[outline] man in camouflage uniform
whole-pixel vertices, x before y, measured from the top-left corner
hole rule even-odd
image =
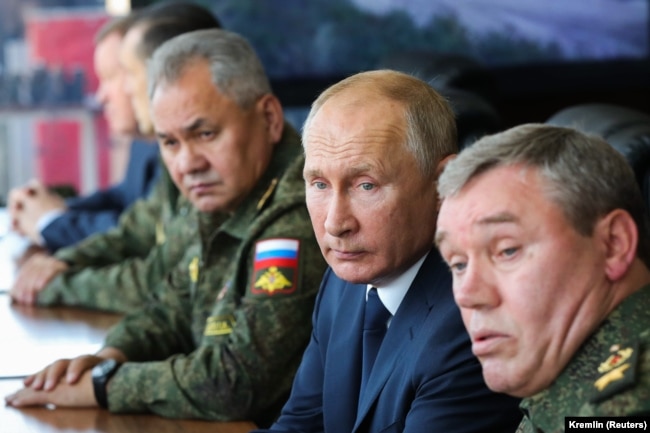
[[[566,416],[615,416],[650,415],[650,238],[648,218],[633,171],[622,156],[602,139],[567,128],[544,125],[523,125],[478,141],[447,166],[437,186],[443,201],[438,220],[436,239],[444,259],[452,269],[454,294],[473,342],[473,352],[481,362],[485,381],[492,390],[524,398],[520,406],[525,415],[518,432],[564,432]]]
[[[94,356],[58,361],[25,381],[26,387],[6,399],[9,405],[19,406],[52,403],[57,405],[84,406],[106,405],[113,412],[152,412],[168,417],[220,420],[250,419],[263,426],[273,421],[286,397],[310,334],[310,317],[318,285],[326,265],[315,240],[305,203],[302,150],[297,132],[284,122],[280,103],[272,93],[261,63],[248,43],[238,35],[220,30],[207,30],[185,34],[164,44],[154,55],[150,70],[153,120],[165,162],[174,181],[198,209],[200,238],[190,246],[180,264],[168,275],[163,286],[155,291],[157,300],[147,304],[142,311],[128,316],[108,335],[105,347]]]
[[[164,168],[153,192],[147,199],[136,202],[123,214],[117,227],[107,233],[91,237],[73,247],[60,250],[53,256],[42,254],[32,257],[24,266],[11,293],[13,299],[18,302],[43,306],[62,304],[121,312],[135,311],[150,299],[151,290],[182,257],[189,241],[199,235],[194,224],[187,224],[186,219],[194,210],[190,202],[181,196]],[[179,3],[162,3],[138,11],[132,16],[120,50],[120,59],[127,77],[129,91],[141,134],[151,138],[155,137],[149,113],[146,76],[146,63],[157,47],[173,36],[199,29],[219,27],[219,21],[206,9],[198,5]]]

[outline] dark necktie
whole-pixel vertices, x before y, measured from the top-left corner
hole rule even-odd
[[[387,329],[387,322],[391,315],[379,298],[376,288],[372,288],[368,293],[368,297],[365,308],[363,332],[363,350],[362,373],[361,392],[363,392],[372,368],[380,346]]]

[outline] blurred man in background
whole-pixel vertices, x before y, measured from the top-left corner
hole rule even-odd
[[[53,256],[38,254],[30,258],[23,266],[11,291],[12,298],[18,302],[31,304],[37,302],[42,305],[57,303],[80,305],[92,304],[99,308],[122,312],[139,308],[149,295],[151,289],[182,256],[186,245],[196,234],[191,233],[192,225],[186,225],[182,219],[192,211],[192,205],[180,195],[166,170],[162,169],[152,195],[145,200],[139,200],[124,213],[117,227],[103,234],[94,236],[72,247],[61,249]],[[147,91],[146,63],[161,44],[177,35],[199,29],[220,27],[219,21],[208,9],[195,4],[180,2],[165,2],[133,12],[118,55],[125,73],[124,87],[135,111],[140,135],[153,139]],[[109,296],[105,296],[103,289],[109,287],[115,291]],[[174,224],[177,216],[182,218]]]
[[[88,196],[65,199],[35,179],[22,187],[13,189],[10,193],[8,205],[13,229],[30,240],[33,244],[41,246],[51,253],[63,247],[73,245],[95,233],[105,232],[116,225],[122,212],[137,200],[148,195],[158,175],[159,159],[157,148],[150,142],[134,139],[139,135],[132,107],[124,88],[125,75],[118,61],[118,56],[123,38],[134,18],[134,16],[112,19],[100,29],[96,37],[96,46],[94,56],[94,67],[99,80],[97,99],[102,105],[112,139],[132,141],[128,166],[122,182],[110,188],[98,191]]]

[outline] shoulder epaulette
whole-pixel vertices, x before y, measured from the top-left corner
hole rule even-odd
[[[598,375],[593,384],[594,388],[594,393],[590,400],[593,403],[598,403],[634,385],[636,381],[636,376],[638,357],[639,343],[637,341],[630,344],[614,344],[610,348],[608,356],[604,361],[600,363],[597,370]]]

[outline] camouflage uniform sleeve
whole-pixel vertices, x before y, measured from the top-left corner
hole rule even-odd
[[[176,204],[179,194],[167,171],[163,170],[160,177],[156,182],[152,193],[146,198],[137,201],[123,212],[117,226],[107,232],[96,234],[73,246],[56,251],[55,257],[74,265],[85,266],[101,266],[118,262],[131,257],[144,257],[159,238],[164,222],[174,217],[176,212]]]
[[[197,298],[194,305],[212,305],[207,321],[197,321],[193,334],[201,341],[192,353],[175,355],[161,362],[127,363],[116,373],[109,386],[109,408],[114,412],[137,411],[150,411],[167,417],[215,420],[251,419],[261,425],[270,423],[277,414],[289,393],[292,381],[311,331],[311,313],[325,264],[317,244],[304,203],[281,215],[272,225],[251,234],[240,250],[239,261],[228,273],[225,286],[213,300]],[[120,339],[114,332],[106,344],[123,349],[128,357],[136,353],[143,361],[143,351],[137,346],[154,332],[156,340],[167,337],[173,341],[181,315],[189,313],[175,313],[159,307],[156,315],[150,314],[144,319],[123,324]],[[291,265],[261,268],[254,257],[256,244],[268,238],[290,238],[298,241],[298,263],[291,274]],[[279,269],[290,283],[274,287],[258,283],[266,272],[275,272]],[[171,348],[173,343],[164,343]]]
[[[42,291],[37,295],[37,304],[41,306],[64,305],[95,309],[112,312],[127,313],[138,310],[153,299],[154,288],[161,283],[169,270],[160,247],[155,247],[145,259],[137,258],[124,260],[118,264],[97,268],[84,268],[74,272],[67,272],[58,276]]]
[[[196,218],[179,215],[165,229],[165,241],[160,245],[155,245],[145,258],[134,257],[106,266],[76,267],[59,275],[38,294],[37,304],[43,306],[60,304],[125,313],[136,311],[155,299],[155,289],[161,285],[165,276],[182,258],[189,244],[197,238],[198,227],[196,223]]]

